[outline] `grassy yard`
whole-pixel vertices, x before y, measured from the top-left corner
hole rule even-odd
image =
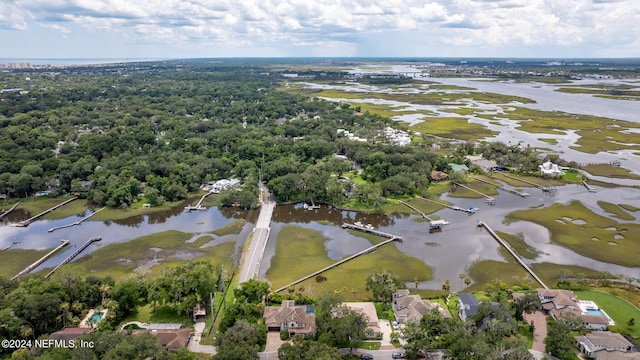
[[[547,179],[535,176],[531,176],[520,174],[508,174],[511,176],[520,179],[528,181],[541,186],[559,186],[565,184],[561,181],[556,179]],[[491,178],[504,182],[510,186],[515,187],[530,187],[533,186],[525,182],[513,179],[503,175],[503,173],[499,172],[491,172]]]
[[[305,289],[304,293],[312,296],[323,291],[335,291],[342,292],[344,296],[351,300],[367,300],[371,298],[371,293],[365,290],[366,278],[376,269],[386,269],[393,273],[402,281],[411,282],[417,277],[419,281],[432,279],[432,270],[420,260],[401,253],[394,244],[388,244],[369,254],[363,255],[328,271],[322,274],[327,280],[320,283],[313,278],[302,283]],[[296,226],[286,226],[279,232],[275,255],[271,261],[271,266],[267,273],[267,278],[271,283],[273,288],[277,288],[331,264],[336,262],[328,258],[324,244],[325,240],[320,232]],[[377,237],[366,236],[372,244],[383,240]]]
[[[640,309],[639,309],[625,300],[614,295],[602,292],[590,291],[575,291],[576,296],[582,300],[589,300],[593,301],[609,315],[614,320],[616,324],[614,327],[610,327],[610,330],[628,334],[635,338],[640,338]],[[635,326],[628,326],[628,322],[631,318],[635,319]]]
[[[519,210],[511,213],[506,217],[506,221],[514,221],[523,220],[533,222],[548,228],[551,234],[551,240],[555,243],[568,248],[584,256],[601,261],[632,267],[640,266],[640,238],[633,235],[640,233],[640,224],[621,224],[611,219],[595,214],[578,201],[574,201],[568,205],[558,203],[542,208]]]

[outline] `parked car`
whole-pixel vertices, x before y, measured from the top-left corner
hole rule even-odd
[[[399,352],[395,352],[393,353],[392,354],[392,359],[404,359],[405,357],[404,353]]]
[[[374,359],[373,355],[369,354],[361,354],[360,357],[361,360],[372,360]]]

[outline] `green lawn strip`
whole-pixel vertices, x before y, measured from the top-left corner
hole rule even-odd
[[[246,223],[246,220],[242,219],[238,219],[220,228],[215,230],[212,232],[216,235],[221,236],[233,234],[239,234]]]
[[[419,198],[414,198],[406,202],[413,206],[422,212],[426,214],[431,214],[443,209],[446,206],[436,204],[426,200]],[[439,202],[448,203],[448,202],[438,199]],[[406,205],[405,207],[410,210]]]
[[[29,212],[30,216],[34,216],[71,198],[72,197],[66,196],[64,197],[58,197],[54,198],[48,197],[32,197],[25,199],[20,199],[20,203],[16,209],[23,209]],[[54,220],[82,214],[87,210],[88,205],[86,199],[77,199],[43,216],[42,219]]]
[[[582,176],[581,174],[577,172],[574,172],[566,171],[562,177],[563,180],[571,182],[579,182],[582,180]]]
[[[537,184],[541,186],[559,186],[565,184],[561,181],[556,179],[547,179],[535,176],[531,176],[522,174],[509,174],[510,176]],[[492,172],[490,177],[497,180],[504,182],[510,186],[517,187],[533,187],[528,183],[504,176],[501,172]]]
[[[459,300],[458,296],[452,295],[447,298],[447,308],[452,316],[453,319],[459,319],[458,314],[458,306]]]
[[[562,280],[563,276],[566,279],[574,279],[578,277],[583,278],[592,278],[597,279],[602,277],[605,273],[593,269],[576,265],[567,265],[544,262],[540,263],[535,263],[531,265],[532,270],[550,287],[554,287],[558,281]]]
[[[401,281],[410,282],[417,277],[420,281],[432,279],[432,270],[420,260],[401,253],[394,244],[386,244],[370,254],[365,254],[321,274],[328,280],[319,282],[312,278],[302,283],[310,294],[317,294],[323,291],[338,291],[351,300],[366,300],[371,298],[371,293],[365,290],[366,278],[376,269],[386,269],[396,275]],[[316,231],[295,226],[286,226],[279,232],[275,255],[271,261],[271,266],[267,272],[267,278],[271,283],[273,288],[278,288],[335,262],[328,258],[324,245],[325,240],[322,235]],[[357,233],[360,237],[365,234]]]
[[[635,338],[640,337],[640,322],[637,320],[640,319],[640,309],[630,303],[619,297],[608,293],[592,291],[573,291],[580,300],[589,300],[593,301],[601,308],[615,321],[616,325],[610,328],[610,330],[628,334]],[[634,326],[628,326],[628,322],[631,318],[635,318],[635,322]]]
[[[635,217],[631,215],[625,211],[619,206],[615,204],[600,200],[597,203],[601,208],[607,212],[612,214],[616,217],[622,220],[635,220]]]
[[[611,219],[595,214],[578,201],[573,201],[570,205],[565,205],[557,203],[544,208],[520,210],[510,213],[506,218],[507,222],[521,220],[534,222],[547,228],[551,234],[551,241],[572,250],[581,255],[597,260],[632,267],[640,266],[640,238],[632,236],[640,231],[640,224],[621,224]],[[583,220],[586,224],[575,224],[575,220]],[[621,239],[614,239],[616,235],[625,237]]]
[[[38,250],[28,249],[11,249],[0,252],[0,277],[10,278],[12,277],[43,256],[54,248],[49,249]]]
[[[409,126],[411,130],[426,134],[434,135],[450,139],[457,139],[469,141],[475,140],[479,140],[497,135],[498,133],[480,124],[469,122],[468,118],[460,117],[423,117],[422,122]]]
[[[193,325],[193,321],[188,313],[178,314],[171,306],[157,306],[154,313],[152,304],[148,304],[138,307],[136,311],[126,317],[118,326],[118,328],[123,324],[132,321],[138,321],[146,323],[158,323],[162,324],[171,323],[179,323],[183,325],[183,327],[189,327]]]
[[[383,310],[383,304],[380,302],[376,302],[374,303],[377,315],[380,320],[388,320],[391,322],[395,320],[395,316],[393,312],[393,310],[390,306],[387,310]]]
[[[235,247],[235,242],[226,242],[215,246],[204,248],[199,248],[198,244],[185,242],[193,235],[172,230],[165,232],[148,235],[126,242],[111,244],[103,247],[83,257],[69,265],[64,265],[78,270],[103,276],[110,275],[116,280],[128,277],[140,266],[144,266],[155,257],[160,260],[157,265],[153,265],[144,271],[149,276],[154,276],[158,274],[166,267],[181,263],[186,256],[191,259],[208,257],[214,264],[220,264],[225,262]],[[162,250],[155,252],[150,248],[158,248]]]
[[[480,192],[486,195],[491,196],[498,195],[497,187],[477,181],[472,181],[462,184],[470,188]],[[450,197],[459,198],[480,198],[484,197],[484,196],[475,192],[459,186],[454,186],[455,191],[454,191],[449,194]]]
[[[522,335],[526,338],[527,344],[527,348],[530,349],[533,347],[534,334],[533,330],[529,324],[523,326],[523,330]]]
[[[580,168],[585,171],[592,175],[597,176],[602,176],[614,178],[624,178],[640,180],[640,175],[633,173],[629,170],[622,167],[613,166],[608,164],[597,164],[593,165],[587,165]]]
[[[506,233],[499,231],[495,231],[504,241],[508,243],[511,247],[520,257],[528,259],[535,259],[541,252],[533,247],[527,244],[522,233],[514,234]]]

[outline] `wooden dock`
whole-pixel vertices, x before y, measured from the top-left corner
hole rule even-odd
[[[53,269],[45,276],[45,279],[49,277],[59,268],[63,265],[64,265],[70,262],[78,255],[90,245],[95,242],[102,240],[102,238],[100,237],[95,237],[90,239],[86,242],[79,248],[70,255]]]
[[[456,182],[452,182],[452,184],[459,186],[473,192],[478,194],[486,198],[485,202],[490,205],[495,205],[495,200],[494,198],[479,191],[472,188]]]
[[[419,210],[413,206],[403,201],[401,201],[399,202],[406,206],[420,214],[424,219],[431,221],[433,221],[433,219],[428,216],[424,213]]]
[[[477,224],[478,227],[483,227],[489,232],[491,236],[501,244],[516,260],[543,288],[548,289],[547,285],[536,275],[533,271],[511,248],[504,240],[500,238],[500,236],[491,229],[489,225],[482,221],[479,221]]]
[[[499,184],[493,183],[489,181],[480,178],[474,177],[474,179],[484,183],[488,184],[497,188],[497,189],[505,191],[510,193],[524,198],[528,196],[530,196],[530,194],[525,192],[515,190],[515,189],[508,188]]]
[[[319,205],[315,205],[315,204],[312,198],[311,203],[311,205],[309,205],[306,203],[303,204],[304,209],[311,211],[311,210],[315,210],[320,209],[321,206]]]
[[[33,263],[11,278],[12,281],[21,275],[29,272],[38,266],[56,252],[69,244],[69,240],[61,240],[61,244],[39,259],[37,260]]]
[[[56,230],[57,230],[74,226],[81,225],[81,223],[93,216],[99,212],[105,209],[107,207],[104,207],[83,218],[77,221],[70,224],[60,226],[49,229],[48,232],[52,232]]]
[[[207,208],[201,205],[205,198],[210,195],[214,193],[214,191],[212,190],[202,196],[199,200],[195,206],[187,206],[186,205],[185,210],[189,211],[196,210],[202,211],[207,209]]]
[[[28,219],[22,221],[15,224],[13,224],[13,226],[22,227],[26,227],[37,220],[41,217],[77,199],[77,197],[73,197],[69,199],[46,210]]]
[[[477,212],[478,208],[463,208],[456,205],[451,205],[433,200],[421,197],[420,198],[420,199],[448,208],[452,210],[466,212],[469,214],[474,214]]]
[[[429,232],[436,232],[441,231],[443,225],[448,225],[449,223],[448,221],[444,220],[435,220],[425,214],[413,206],[403,201],[399,201],[401,203],[413,210],[417,212],[425,219],[429,221],[429,225],[430,227]]]
[[[597,192],[597,189],[589,185],[583,180],[582,183],[586,189],[590,192]]]
[[[394,241],[401,241],[401,237],[394,236],[390,234],[385,234],[392,237],[389,239],[368,248],[346,258],[301,278],[275,290],[274,293],[277,293],[306,280],[310,278],[314,277],[326,271],[338,266],[359,256],[369,253],[382,246]],[[343,227],[345,227],[348,224],[343,224]],[[352,227],[347,226],[348,229]]]
[[[343,223],[341,228],[344,228],[356,230],[387,238],[398,240],[398,241],[402,241],[402,238],[398,236],[380,231],[374,229],[369,227],[357,225],[355,224]]]
[[[527,180],[518,178],[514,176],[506,174],[507,173],[500,173],[504,176],[508,178],[522,182],[528,184],[545,192],[551,193],[556,191],[557,189],[556,187],[550,186],[543,186]]]
[[[0,215],[0,220],[10,213],[11,212],[18,206],[20,202],[16,202],[11,208],[5,211],[1,214]]]

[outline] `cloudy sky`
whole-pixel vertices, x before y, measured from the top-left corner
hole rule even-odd
[[[0,0],[0,58],[184,58],[207,57],[304,57],[308,56],[375,57],[537,57],[560,58],[583,57],[640,57],[640,0]]]

